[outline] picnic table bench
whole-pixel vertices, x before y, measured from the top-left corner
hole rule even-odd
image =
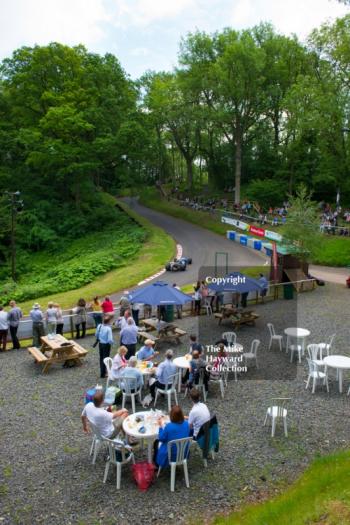
[[[144,331],[139,331],[138,333],[138,337],[142,340],[140,341],[146,341],[144,340],[148,339],[152,340],[155,344],[159,339],[159,337],[157,337],[154,335],[148,332]]]
[[[76,364],[81,365],[81,358],[87,354],[87,350],[74,341],[72,340],[68,340],[64,337],[60,335],[56,335],[55,338],[50,338],[46,336],[41,337],[42,344],[41,348],[33,347],[28,348],[29,353],[33,356],[36,362],[44,365],[41,373],[45,373],[52,364],[66,363],[72,361]]]
[[[214,315],[215,318],[218,319],[218,324],[221,325],[222,321],[226,319],[226,320],[230,320],[236,329],[238,329],[240,325],[247,324],[254,325],[256,320],[259,318],[259,315],[254,312],[250,310],[250,311],[233,312],[229,313],[228,312],[216,313]]]

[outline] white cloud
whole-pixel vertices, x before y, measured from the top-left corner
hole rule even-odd
[[[136,48],[135,48],[130,51],[130,55],[136,57],[144,57],[149,55],[150,54],[150,50],[148,48],[142,47],[138,47]]]
[[[52,41],[57,41],[73,45],[80,43],[88,45],[98,42],[104,37],[103,23],[109,22],[111,18],[106,9],[103,0],[0,0],[1,11],[0,22],[0,56],[8,55],[16,48],[23,45],[46,44]]]
[[[304,39],[314,28],[319,26],[327,20],[342,16],[349,12],[349,8],[334,0],[239,0],[234,2],[233,8],[231,12],[230,22],[233,27],[239,28],[250,27],[262,21],[271,21],[278,31],[287,34],[295,33]]]
[[[183,12],[184,10],[191,9],[196,6],[196,0],[117,0],[117,11],[115,21],[116,25],[123,27],[129,25],[143,27],[147,26],[154,22],[161,20],[174,18]]]

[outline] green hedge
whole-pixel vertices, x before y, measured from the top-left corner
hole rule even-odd
[[[22,275],[21,279],[17,284],[10,281],[3,284],[0,291],[0,301],[5,304],[12,298],[19,302],[51,294],[75,289],[90,283],[98,276],[111,270],[125,266],[136,256],[146,238],[146,231],[123,213],[119,212],[119,216],[113,227],[109,227],[101,232],[92,234],[69,244],[60,252],[48,252],[35,254],[31,256],[26,255],[21,262],[22,267],[26,267],[27,271]]]

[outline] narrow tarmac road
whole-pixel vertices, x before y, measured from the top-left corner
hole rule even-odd
[[[181,285],[197,281],[200,267],[215,267],[215,256],[216,252],[221,253],[218,257],[218,266],[226,267],[224,252],[228,254],[228,266],[231,268],[247,266],[260,266],[265,264],[268,259],[265,255],[260,252],[250,249],[228,240],[223,236],[213,233],[210,231],[187,222],[164,214],[140,205],[136,199],[125,199],[128,205],[136,212],[147,219],[155,225],[161,228],[174,238],[176,242],[182,246],[184,256],[192,257],[193,261],[192,264],[187,266],[187,270],[183,272],[165,272],[159,279],[176,284]]]

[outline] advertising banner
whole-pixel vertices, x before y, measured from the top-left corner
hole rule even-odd
[[[242,230],[247,231],[249,230],[249,224],[246,223],[234,218],[222,216],[221,221],[221,222],[232,225]]]
[[[262,228],[257,227],[252,225],[250,225],[249,232],[253,234],[258,236],[263,237],[265,236],[265,230]]]
[[[265,236],[266,238],[274,241],[281,242],[282,240],[282,235],[273,231],[265,230]]]

